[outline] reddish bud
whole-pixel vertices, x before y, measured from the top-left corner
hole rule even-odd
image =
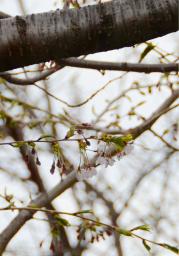
[[[91,144],[86,138],[85,140],[86,143],[89,147]]]
[[[55,161],[53,161],[50,171],[51,174],[54,174],[55,170]]]
[[[36,164],[40,166],[41,164],[41,163],[38,157],[36,157]]]
[[[59,168],[61,168],[62,167],[61,162],[58,158],[56,166]]]
[[[50,246],[50,250],[53,252],[55,252],[55,249],[53,241],[52,241]]]
[[[28,162],[29,160],[29,155],[27,153],[25,156],[25,161]]]
[[[113,235],[112,234],[112,231],[110,230],[106,230],[106,234],[109,236]]]
[[[36,153],[36,152],[35,148],[32,148],[31,152],[34,156]]]
[[[83,134],[83,131],[80,129],[78,129],[77,132],[79,134]]]

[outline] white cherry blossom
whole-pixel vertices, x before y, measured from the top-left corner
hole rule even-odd
[[[109,157],[101,156],[99,156],[96,161],[96,164],[99,165],[104,165],[106,169],[108,166],[113,166],[113,165],[115,161],[115,160]]]
[[[98,145],[97,150],[99,154],[102,153],[104,153],[106,149],[106,143],[102,141],[100,141]]]
[[[134,145],[130,143],[128,144],[124,147],[124,148],[123,152],[127,155],[131,153],[133,151],[134,147]]]
[[[76,178],[80,181],[82,181],[90,178],[96,175],[97,173],[96,169],[94,168],[96,167],[85,167],[87,168],[82,168],[79,170],[77,170],[76,174]]]

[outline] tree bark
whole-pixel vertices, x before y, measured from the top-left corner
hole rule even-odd
[[[0,20],[0,71],[5,71],[16,68],[51,60],[57,60],[61,58],[78,56],[86,54],[115,49],[134,45],[138,43],[176,31],[178,28],[178,14],[177,10],[178,4],[178,0],[113,0],[113,1],[85,7],[78,9],[57,10],[52,12],[28,15],[29,16],[17,16],[13,18],[7,18]]]

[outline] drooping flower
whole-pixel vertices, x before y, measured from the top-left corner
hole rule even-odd
[[[96,165],[103,165],[104,164],[105,166],[106,162],[106,158],[104,156],[100,155],[99,155],[96,161]]]
[[[97,175],[97,172],[95,167],[91,167],[91,169],[90,167],[88,171],[89,173],[89,177],[93,177],[93,176]]]
[[[118,160],[121,160],[122,158],[125,154],[123,151],[121,152],[119,152],[116,156]]]
[[[115,162],[116,161],[112,158],[108,158],[110,157],[106,158],[107,162],[105,166],[105,167],[109,166],[113,166]]]
[[[85,169],[81,169],[76,172],[76,177],[78,181],[82,181],[88,178],[88,175],[86,171],[83,170]]]
[[[130,143],[128,143],[124,148],[123,152],[127,155],[131,153],[133,151],[134,147],[134,145]]]
[[[96,164],[99,165],[104,165],[106,169],[108,166],[113,166],[115,161],[114,159],[106,156],[99,155],[99,156],[96,161]]]
[[[131,153],[134,148],[134,145],[132,143],[128,143],[124,148],[123,151],[119,152],[116,156],[118,160],[120,160],[125,156]]]
[[[106,148],[106,143],[102,141],[100,141],[98,145],[97,150],[99,154],[103,154],[105,152]]]
[[[82,181],[90,178],[96,175],[97,173],[97,172],[95,168],[96,167],[87,166],[83,168],[77,170],[76,174],[76,178],[80,181]]]

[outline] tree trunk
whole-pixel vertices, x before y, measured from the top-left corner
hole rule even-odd
[[[18,16],[0,20],[0,71],[5,71],[16,68],[51,60],[57,60],[60,58],[77,56],[129,46],[176,31],[178,28],[177,0],[115,0],[101,4],[88,6],[78,9],[57,10],[52,12],[28,15],[29,16]]]

